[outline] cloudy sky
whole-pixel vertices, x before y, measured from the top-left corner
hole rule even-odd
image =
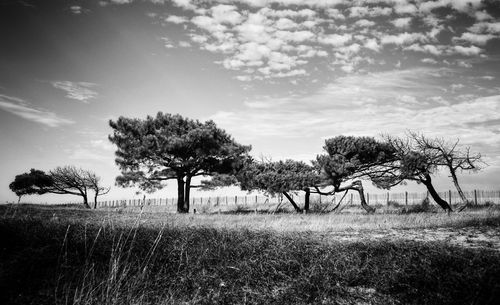
[[[113,185],[118,170],[114,163],[114,149],[107,139],[110,129],[107,122],[120,116],[143,118],[161,111],[203,120],[212,119],[243,144],[252,144],[254,156],[308,160],[321,152],[324,139],[338,135],[377,136],[383,133],[401,135],[408,129],[461,142],[482,154],[489,165],[482,173],[462,177],[466,188],[499,189],[500,183],[500,4],[497,0],[232,0],[219,1],[173,0],[113,0],[93,1],[45,0],[0,0],[0,135],[2,171],[0,175],[0,200],[16,200],[8,188],[15,175],[33,168],[48,170],[60,165],[76,165],[96,171],[107,185]],[[114,188],[107,199],[129,197],[134,191]],[[169,188],[161,192],[162,196],[176,193]],[[444,176],[438,183],[444,187],[449,187]]]

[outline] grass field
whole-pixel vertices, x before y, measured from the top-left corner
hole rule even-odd
[[[192,214],[186,215],[128,210],[86,210],[75,207],[61,207],[22,205],[0,206],[0,304],[498,304],[500,300],[500,211],[494,206],[448,215],[444,213],[383,213],[368,215],[355,211],[345,211],[339,214]]]

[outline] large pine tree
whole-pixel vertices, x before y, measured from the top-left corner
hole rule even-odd
[[[199,176],[211,176],[218,173],[222,174],[231,172],[242,163],[251,147],[238,144],[233,138],[222,129],[218,128],[213,121],[202,122],[177,115],[159,113],[154,117],[149,116],[145,119],[137,119],[121,117],[115,121],[110,121],[110,125],[113,129],[113,134],[109,136],[110,141],[117,145],[116,162],[122,173],[115,179],[120,186],[137,186],[146,191],[155,191],[165,186],[165,181],[173,179],[177,181],[178,189],[178,196],[177,211],[181,213],[189,212],[190,189],[196,186],[192,186],[192,178]]]

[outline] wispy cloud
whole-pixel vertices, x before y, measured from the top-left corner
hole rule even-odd
[[[307,137],[326,138],[341,134],[378,136],[382,133],[395,134],[402,134],[408,129],[418,130],[427,134],[453,139],[459,136],[464,144],[476,143],[481,151],[490,151],[492,146],[498,150],[500,141],[500,126],[496,123],[500,118],[500,95],[486,95],[480,90],[473,92],[478,95],[463,99],[456,93],[439,85],[454,71],[431,68],[417,68],[419,69],[399,70],[342,77],[325,86],[314,94],[310,96],[281,98],[267,97],[245,103],[246,107],[240,111],[231,110],[214,114],[211,118],[243,141],[250,141],[261,138],[281,137],[292,140]]]
[[[62,125],[73,124],[74,121],[58,117],[55,113],[40,109],[36,108],[26,101],[19,98],[6,95],[0,94],[0,109],[11,113],[27,120],[42,124],[51,127],[57,127]]]
[[[98,85],[88,82],[82,82],[60,81],[52,81],[51,84],[56,88],[62,90],[66,92],[66,97],[68,98],[77,100],[85,103],[89,103],[89,100],[97,97],[98,93],[90,88],[92,88]]]

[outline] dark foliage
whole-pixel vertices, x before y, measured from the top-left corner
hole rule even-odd
[[[154,117],[149,116],[144,120],[121,117],[116,121],[110,121],[110,125],[113,129],[113,134],[108,139],[117,146],[116,157],[116,162],[119,166],[122,174],[116,180],[117,184],[123,186],[137,186],[146,191],[155,191],[165,186],[164,182],[171,179],[177,180],[178,186],[178,212],[189,212],[189,191],[191,187],[191,178],[198,176],[211,176],[217,173],[230,173],[242,163],[251,147],[238,144],[223,130],[218,128],[212,120],[204,123],[186,118],[179,115],[165,114],[160,112]]]
[[[47,188],[53,185],[53,179],[43,171],[34,169],[31,169],[30,172],[16,175],[14,181],[10,183],[9,188],[20,198],[25,195],[31,195],[36,194],[40,195],[47,192]]]

